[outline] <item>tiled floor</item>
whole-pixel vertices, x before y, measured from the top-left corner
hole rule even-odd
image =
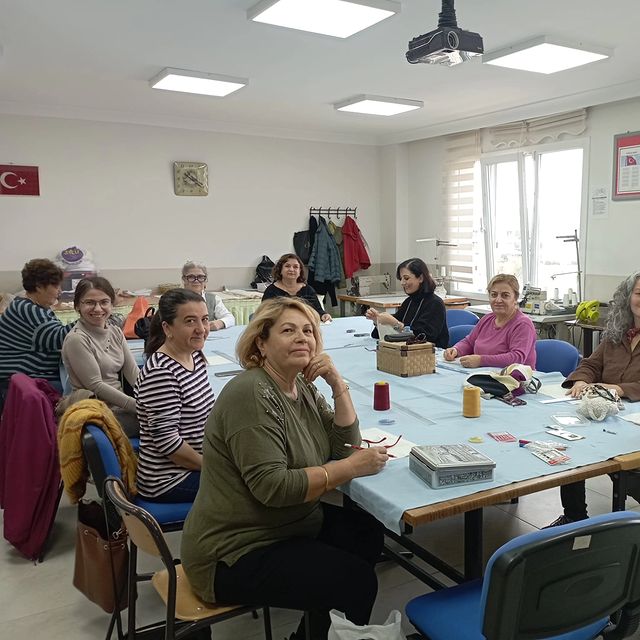
[[[0,640],[98,640],[104,637],[108,623],[108,616],[78,593],[71,584],[74,557],[75,511],[64,499],[57,516],[50,548],[43,563],[35,565],[23,558],[6,542],[0,543]],[[508,539],[542,526],[554,519],[560,512],[559,493],[555,489],[521,498],[518,504],[504,504],[485,510],[484,542],[485,557]],[[387,562],[377,566],[380,586],[372,622],[382,623],[392,608],[404,611],[404,606],[409,599],[426,591],[426,587],[402,569]],[[436,522],[416,530],[415,536],[448,561],[460,568],[462,555],[462,516]],[[213,637],[219,640],[247,640],[263,638],[262,621],[243,616],[215,626]],[[591,515],[608,512],[610,505],[611,482],[606,476],[588,481],[588,502]],[[142,622],[150,622],[161,617],[163,608],[153,589],[147,584],[141,588],[138,608]],[[299,616],[296,612],[275,610],[273,614],[274,638],[281,640],[295,628]],[[170,542],[175,552],[179,545],[179,534],[169,534]],[[415,631],[407,621],[403,619],[403,627],[407,633]],[[630,499],[626,507],[640,510],[640,506]],[[152,562],[145,562],[144,567],[153,568]],[[640,640],[640,632],[632,637]]]

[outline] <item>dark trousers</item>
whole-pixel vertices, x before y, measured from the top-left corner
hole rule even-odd
[[[560,486],[561,496],[561,500],[565,516],[573,520],[580,520],[588,517],[587,511],[585,482],[582,481],[574,483]],[[633,497],[636,501],[640,502],[640,473],[634,472],[628,474],[627,485],[627,495]]]
[[[193,502],[199,488],[201,471],[192,471],[177,485],[160,495],[155,497],[146,497],[143,499],[155,502],[168,503]]]
[[[377,579],[374,568],[383,548],[383,529],[381,524],[370,515],[361,511],[344,509],[323,503],[324,523],[317,538],[294,538],[249,552],[230,567],[220,561],[216,568],[214,590],[218,601],[224,603],[247,603],[308,611],[310,616],[311,640],[326,640],[330,623],[328,613],[331,608],[342,611],[351,622],[360,625],[367,625],[377,593]],[[304,638],[304,626],[302,621],[295,637]]]

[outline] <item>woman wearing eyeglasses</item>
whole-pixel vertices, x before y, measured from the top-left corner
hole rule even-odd
[[[202,296],[206,303],[209,316],[210,326],[210,330],[215,331],[231,327],[235,325],[235,319],[231,312],[227,309],[220,297],[211,292],[206,291],[208,279],[207,269],[205,265],[196,263],[192,261],[187,261],[182,268],[182,279],[184,288],[194,292]]]
[[[110,406],[128,436],[132,437],[138,435],[139,428],[136,416],[136,404],[134,398],[123,392],[122,377],[133,387],[137,379],[139,370],[128,346],[122,330],[109,322],[116,293],[109,281],[101,277],[91,277],[80,280],[75,289],[74,306],[80,317],[77,323],[66,337],[62,349],[62,359],[74,391],[84,389],[91,391],[96,397]]]
[[[562,384],[572,397],[579,398],[588,385],[596,383],[602,387],[616,391],[619,397],[634,401],[640,401],[640,272],[636,272],[622,281],[615,291],[609,309],[602,341],[592,355],[582,360],[577,368]],[[561,499],[564,513],[548,526],[556,526],[587,518],[585,482],[578,482],[561,486]],[[640,503],[640,485],[637,474],[628,476],[627,493]]]

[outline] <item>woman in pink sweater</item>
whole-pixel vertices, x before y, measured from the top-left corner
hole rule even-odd
[[[535,370],[536,360],[535,344],[537,337],[536,330],[530,318],[521,312],[518,306],[519,284],[515,276],[507,274],[498,274],[492,278],[487,287],[492,312],[484,316],[474,328],[469,335],[444,352],[444,360],[451,361],[460,356],[461,365],[468,368],[485,367],[504,367],[516,363],[529,365]]]

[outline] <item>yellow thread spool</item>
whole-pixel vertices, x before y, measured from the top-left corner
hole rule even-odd
[[[481,388],[474,386],[465,386],[463,389],[463,404],[462,413],[464,417],[473,418],[478,418],[481,414]]]

